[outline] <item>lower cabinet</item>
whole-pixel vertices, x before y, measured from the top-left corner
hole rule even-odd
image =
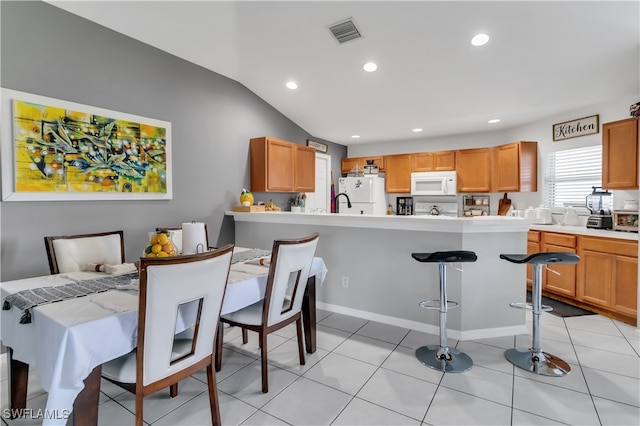
[[[578,253],[581,259],[577,280],[577,300],[618,314],[632,318],[637,318],[638,257],[638,244],[634,241],[624,241],[604,238],[586,237],[580,237],[580,248]]]
[[[551,264],[543,270],[543,294],[548,297],[598,312],[635,326],[637,319],[638,261],[638,241],[531,230],[528,234],[527,251],[530,254],[541,251],[546,252],[566,252],[577,253],[581,259],[574,265],[563,265]],[[527,264],[527,287],[531,289],[532,279],[532,267]]]
[[[541,251],[540,246],[540,238],[541,232],[537,231],[529,231],[527,241],[527,254],[531,255],[537,253]],[[531,291],[533,279],[533,268],[531,264],[527,264],[526,269],[526,275],[527,289]]]
[[[573,297],[576,295],[576,278],[577,264],[554,264],[544,268],[543,274],[543,290],[553,292],[564,296]],[[576,253],[576,236],[572,235],[544,232],[542,236],[542,241],[541,246],[543,252],[561,252]]]

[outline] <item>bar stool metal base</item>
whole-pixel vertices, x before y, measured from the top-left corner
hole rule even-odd
[[[441,347],[437,345],[426,345],[418,348],[415,353],[418,360],[423,364],[433,369],[449,373],[464,372],[470,370],[473,365],[472,359],[465,353],[453,348],[448,348],[448,352],[449,356],[447,356],[446,351],[443,351]]]
[[[537,353],[530,349],[522,348],[512,348],[505,351],[505,358],[514,365],[520,368],[539,375],[558,377],[566,376],[571,370],[570,366],[563,360],[551,354],[541,351]]]

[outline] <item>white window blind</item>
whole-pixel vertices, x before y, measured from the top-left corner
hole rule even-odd
[[[601,145],[586,147],[548,153],[545,170],[543,202],[547,207],[585,206],[585,197],[592,192],[592,186],[600,187],[602,176],[602,149]]]

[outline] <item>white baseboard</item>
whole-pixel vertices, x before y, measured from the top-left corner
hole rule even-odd
[[[439,326],[433,325],[375,313],[322,302],[317,302],[317,308],[332,312],[387,324],[414,330],[430,334],[439,335]],[[459,330],[447,329],[447,336],[450,338],[464,341],[498,337],[511,336],[519,334],[527,334],[528,331],[525,323],[520,326],[514,326],[472,330],[461,331]]]

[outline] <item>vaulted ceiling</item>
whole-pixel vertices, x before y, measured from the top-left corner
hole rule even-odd
[[[495,1],[280,1],[49,1],[49,3],[240,82],[315,137],[344,144],[390,141],[506,129],[624,95],[640,94],[640,1]],[[362,37],[340,45],[327,27],[351,17]],[[469,41],[479,32],[491,36],[486,46],[474,47]],[[363,65],[371,60],[379,65],[376,72],[364,72]],[[285,82],[296,81],[297,90],[286,89]],[[501,119],[497,124],[487,124],[489,119]]]

